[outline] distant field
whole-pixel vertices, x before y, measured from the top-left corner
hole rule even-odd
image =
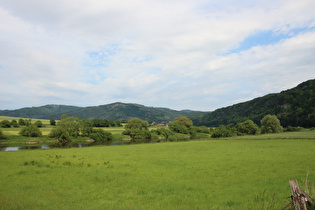
[[[304,191],[306,179],[310,195],[314,196],[315,172],[315,131],[304,135],[314,137],[307,139],[288,137],[299,135],[295,133],[287,133],[285,139],[277,139],[277,135],[265,136],[268,138],[252,139],[245,138],[216,140],[197,140],[181,142],[170,142],[154,144],[145,144],[118,146],[98,146],[85,148],[38,150],[24,150],[13,152],[0,152],[0,205],[2,209],[281,209],[291,200],[286,197],[291,196],[289,181],[296,178]]]

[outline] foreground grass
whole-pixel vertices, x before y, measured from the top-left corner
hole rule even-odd
[[[236,140],[211,140],[132,145],[124,146],[106,146],[70,149],[28,150],[13,152],[0,152],[0,208],[5,209],[213,209],[279,209],[289,202],[287,197],[291,194],[288,181],[295,178],[303,188],[307,172],[310,187],[314,184],[315,176],[315,139],[294,139],[246,140],[238,139]]]

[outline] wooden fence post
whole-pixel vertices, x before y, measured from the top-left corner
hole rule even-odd
[[[292,194],[292,201],[294,205],[296,210],[307,210],[307,202],[312,203],[314,202],[310,196],[301,190],[299,186],[298,185],[297,180],[291,180],[289,181]]]

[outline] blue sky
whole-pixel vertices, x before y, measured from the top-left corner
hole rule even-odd
[[[61,104],[83,106],[94,106],[116,102],[137,103],[148,106],[165,107],[178,110],[186,109],[209,111],[294,87],[300,83],[315,77],[315,2],[311,0],[294,1],[290,0],[240,1],[230,0],[225,1],[213,0],[178,1],[142,0],[131,1],[121,0],[110,1],[92,0],[75,1],[71,0],[24,1],[20,0],[0,0],[0,109],[12,109],[49,104]]]

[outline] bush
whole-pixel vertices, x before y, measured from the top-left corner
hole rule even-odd
[[[243,122],[237,124],[236,127],[237,132],[239,132],[241,134],[245,134],[254,135],[258,133],[259,129],[259,127],[251,120],[247,120]]]
[[[289,126],[284,130],[287,132],[293,132],[300,131],[303,129],[300,127],[295,127]]]
[[[205,126],[198,126],[200,127],[196,127],[198,133],[205,133],[209,134],[210,133],[210,129]]]
[[[20,126],[19,125],[17,121],[16,120],[12,120],[11,123],[12,126],[16,128]]]
[[[24,120],[23,119],[19,119],[18,122],[19,125],[21,126],[25,126],[26,124]]]
[[[219,128],[215,129],[212,135],[210,136],[213,138],[229,137],[230,137],[234,134],[232,132],[228,127],[224,126],[220,125],[222,126],[219,126]]]
[[[113,139],[113,137],[111,133],[109,132],[107,132],[102,129],[96,129],[92,131],[94,132],[90,134],[90,138],[91,138],[96,141],[99,142],[109,141]]]
[[[188,128],[184,125],[183,125],[176,123],[169,123],[168,125],[170,130],[177,133],[188,134],[189,134],[189,132]]]
[[[56,125],[56,121],[54,119],[50,119],[50,125],[55,126]]]
[[[283,128],[280,123],[279,119],[274,115],[266,115],[261,121],[262,128],[261,129],[261,133],[279,133],[283,132]]]
[[[19,133],[20,135],[28,137],[38,137],[42,136],[42,133],[37,126],[33,125],[29,125],[29,126],[22,128],[20,132]]]
[[[39,120],[38,120],[33,124],[38,127],[43,127],[43,123]]]
[[[168,137],[168,141],[173,142],[174,141],[178,141],[178,139],[176,135],[172,135]]]
[[[52,138],[56,138],[57,143],[63,143],[61,144],[71,142],[70,136],[68,131],[64,128],[60,126],[56,126],[58,127],[53,128],[49,134],[48,137]]]
[[[155,130],[150,131],[153,132],[154,132],[158,135],[162,135],[161,136],[165,137],[165,139],[168,139],[169,136],[174,135],[174,134],[171,130],[163,128],[159,128]]]
[[[11,124],[9,120],[2,120],[0,123],[0,127],[5,128],[10,128],[11,126]]]

